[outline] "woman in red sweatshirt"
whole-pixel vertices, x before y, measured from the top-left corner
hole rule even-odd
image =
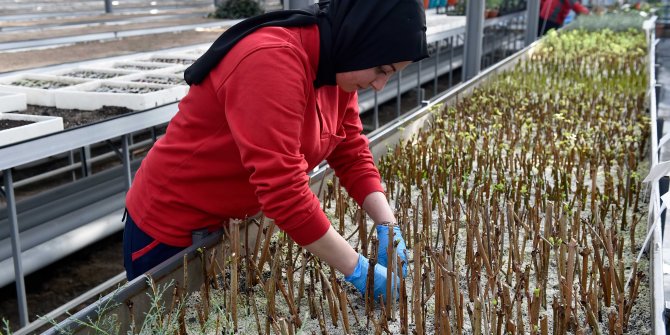
[[[563,24],[570,11],[573,10],[580,15],[588,15],[590,11],[577,0],[542,0],[541,3],[540,14],[538,28],[538,36],[543,36],[549,29],[558,29],[563,26]]]
[[[400,256],[406,260],[405,246],[393,213],[386,199],[358,114],[357,90],[369,88],[381,90],[391,76],[413,62],[427,57],[425,14],[417,0],[331,0],[300,10],[272,12],[245,20],[223,33],[203,56],[186,71],[185,78],[191,89],[179,105],[179,111],[171,121],[164,137],[157,142],[143,161],[126,199],[127,215],[124,236],[124,261],[128,278],[133,279],[192,244],[192,232],[200,229],[217,230],[226,225],[230,219],[251,217],[260,212],[272,220],[296,242],[342,273],[361,292],[365,291],[368,260],[357,252],[333,228],[308,184],[308,172],[325,159],[333,169],[350,196],[360,204],[377,225],[380,240],[388,241],[389,230],[394,229]],[[375,269],[375,296],[385,295],[386,269],[386,243],[380,243],[380,262]]]

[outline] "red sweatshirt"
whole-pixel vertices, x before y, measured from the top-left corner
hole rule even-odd
[[[202,228],[217,229],[230,218],[244,218],[262,211],[300,245],[310,244],[324,235],[330,224],[308,184],[308,172],[326,159],[350,195],[360,204],[369,193],[382,190],[379,174],[374,164],[358,113],[357,94],[344,92],[336,86],[313,87],[318,65],[319,45],[318,27],[311,26],[292,28],[268,27],[256,31],[239,42],[201,84],[192,86],[188,94],[179,104],[179,111],[171,121],[164,136],[156,143],[142,163],[126,199],[126,205],[133,219],[142,230],[162,243],[183,247],[191,244],[191,231]]]
[[[562,25],[565,19],[569,13],[572,8],[577,14],[589,14],[589,10],[585,7],[577,0],[541,0],[540,18],[549,21]]]

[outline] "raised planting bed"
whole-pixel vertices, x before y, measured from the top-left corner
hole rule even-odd
[[[98,81],[91,83],[82,85],[66,90],[59,91],[55,98],[57,108],[62,109],[97,110],[109,106],[123,107],[134,110],[144,110],[180,100],[187,92],[188,86],[174,86],[139,83],[132,83],[108,81]]]
[[[77,78],[69,78],[46,75],[29,74],[13,77],[9,77],[0,81],[0,90],[8,92],[22,93],[26,95],[26,100],[28,104],[47,106],[55,106],[55,100],[54,91],[87,82],[86,80]]]
[[[4,92],[0,91],[0,113],[6,112],[21,111],[27,109],[27,101],[26,94],[22,93]]]
[[[652,332],[647,259],[635,260],[646,233],[642,176],[648,168],[646,161],[650,121],[646,111],[648,83],[645,34],[638,32],[611,33],[613,32],[551,34],[513,68],[451,93],[446,103],[423,115],[423,125],[392,129],[383,136],[412,133],[398,143],[389,143],[388,153],[378,164],[385,188],[408,245],[408,276],[400,281],[399,301],[373,302],[370,296],[361,297],[341,276],[280,233],[248,247],[233,227],[224,242],[194,245],[185,255],[178,255],[153,272],[145,291],[129,291],[143,284],[144,276],[77,316],[87,324],[78,330],[89,333],[106,326],[163,333],[214,334],[244,333],[265,334],[369,334],[647,334]],[[317,192],[334,227],[359,251],[376,261],[377,243],[372,225],[336,181],[323,181]]]
[[[0,146],[3,146],[37,137],[51,133],[63,130],[63,123],[62,118],[50,116],[42,116],[8,113],[2,113],[0,116]]]

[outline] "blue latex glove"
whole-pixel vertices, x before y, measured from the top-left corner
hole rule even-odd
[[[382,225],[377,225],[376,229],[379,242],[378,259],[379,264],[383,266],[388,267],[387,261],[388,259],[387,252],[389,240],[389,227]],[[396,248],[396,252],[403,262],[402,269],[404,279],[407,275],[407,254],[406,245],[401,233],[400,226],[394,226],[393,228],[394,236],[395,241],[399,241]]]
[[[345,281],[352,283],[363,296],[365,296],[367,276],[369,268],[369,260],[361,254],[359,254],[358,262],[354,271],[351,275],[345,277]],[[376,299],[374,300],[378,302],[378,298],[381,294],[386,302],[387,269],[379,264],[376,264],[374,270],[374,287],[373,292]],[[399,287],[400,281],[399,277],[395,276],[395,283],[393,284],[392,291],[394,291],[396,300],[399,298]]]

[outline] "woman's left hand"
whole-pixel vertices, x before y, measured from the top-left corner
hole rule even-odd
[[[388,267],[388,248],[390,227],[386,225],[377,225],[376,230],[379,241],[378,258],[378,263],[384,267]],[[395,225],[393,227],[394,240],[398,243],[395,249],[397,254],[402,261],[402,266],[403,278],[407,277],[407,254],[406,245],[399,226]]]

